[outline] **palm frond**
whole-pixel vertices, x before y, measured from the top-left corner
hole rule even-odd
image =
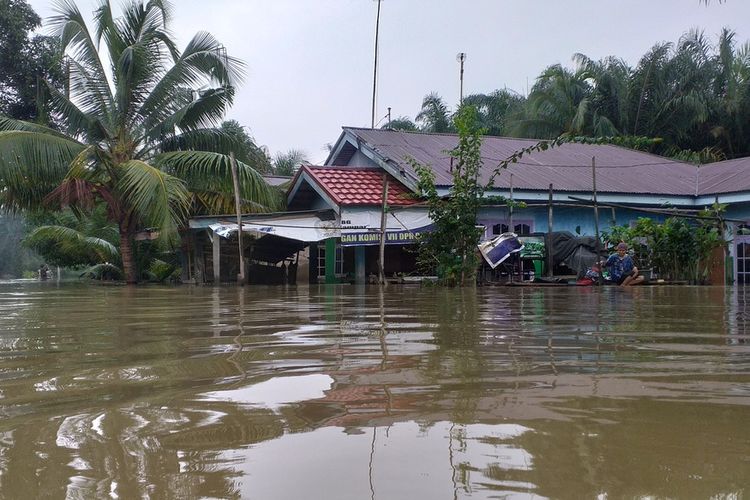
[[[0,131],[0,186],[3,190],[5,208],[11,210],[28,209],[41,204],[46,195],[58,185],[66,175],[70,163],[84,147],[78,143],[65,138],[44,133],[25,131]]]
[[[120,165],[120,192],[125,202],[133,211],[141,222],[147,227],[160,227],[161,234],[166,236],[168,240],[175,236],[177,228],[186,219],[189,208],[189,194],[183,181],[140,160],[132,160]]]
[[[156,159],[156,163],[162,168],[185,181],[190,192],[203,193],[207,194],[202,200],[213,199],[215,203],[214,207],[206,206],[205,209],[212,213],[219,213],[214,210],[220,206],[225,207],[218,199],[219,194],[231,200],[233,189],[229,157],[223,154],[200,151],[181,151],[161,154]],[[238,173],[240,188],[240,197],[252,212],[272,211],[280,207],[282,203],[280,192],[268,185],[259,173],[250,166],[238,161]],[[229,210],[222,213],[228,213],[234,210]],[[214,197],[209,197],[209,192]]]
[[[108,279],[111,280],[120,280],[123,276],[122,270],[117,266],[106,261],[105,263],[97,264],[86,269],[80,275],[81,278],[86,278],[100,280]]]
[[[196,150],[228,154],[233,151],[238,151],[242,145],[235,136],[228,134],[217,128],[194,129],[164,139],[155,146],[156,151],[160,153],[164,152],[175,151]]]
[[[71,140],[68,136],[54,129],[45,126],[30,122],[14,119],[6,116],[0,115],[0,132],[11,131],[20,131],[42,133]]]
[[[173,114],[182,109],[185,103],[180,100],[174,101],[174,90],[178,88],[196,89],[209,84],[213,81],[218,82],[221,87],[236,87],[242,80],[244,73],[244,63],[234,58],[228,57],[223,47],[213,36],[208,33],[201,32],[195,35],[171,68],[164,75],[154,87],[140,109],[139,114],[147,118],[146,128],[154,128]]]
[[[110,106],[114,100],[109,88],[107,78],[95,44],[90,35],[84,19],[76,5],[72,0],[55,0],[54,9],[57,14],[49,19],[49,24],[53,30],[53,34],[60,39],[62,52],[71,51],[73,59],[79,61],[85,69],[91,79],[96,81],[96,85]]]
[[[78,230],[68,227],[60,225],[45,225],[36,228],[29,233],[24,239],[24,244],[32,248],[36,248],[45,245],[53,244],[58,248],[61,253],[89,253],[96,254],[101,261],[110,261],[119,259],[119,251],[115,245],[103,238],[92,236],[88,236]]]

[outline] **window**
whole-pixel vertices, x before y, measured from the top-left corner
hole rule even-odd
[[[736,246],[736,266],[737,284],[741,285],[750,284],[750,238],[746,237],[739,237]]]
[[[517,235],[522,236],[528,236],[531,232],[530,225],[528,224],[516,224],[514,227],[514,231]]]
[[[318,247],[317,276],[320,277],[325,277],[325,244],[320,244]],[[338,276],[343,275],[343,249],[337,242],[336,247],[336,255],[334,272]]]
[[[494,224],[492,227],[492,234],[495,235],[499,235],[508,232],[508,228],[509,229],[507,224]]]

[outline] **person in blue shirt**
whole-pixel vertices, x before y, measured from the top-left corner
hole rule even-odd
[[[638,273],[638,269],[635,265],[630,255],[627,254],[628,248],[626,243],[622,242],[616,246],[616,253],[611,255],[605,263],[605,267],[609,268],[612,282],[622,286],[631,286],[640,284],[644,282],[644,277]]]

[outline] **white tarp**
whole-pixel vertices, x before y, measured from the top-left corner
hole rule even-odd
[[[269,234],[305,242],[316,242],[331,238],[341,238],[341,246],[354,246],[378,244],[380,240],[381,213],[379,208],[367,207],[358,207],[350,209],[342,209],[340,218],[321,219],[319,215],[311,213],[268,217],[255,216],[242,220],[243,232],[259,235]],[[392,209],[387,215],[386,244],[408,244],[415,243],[419,233],[430,230],[432,223],[425,208],[416,209]],[[227,238],[238,229],[236,223],[223,222],[210,225],[210,229],[223,238]]]
[[[305,242],[315,242],[334,237],[340,237],[341,233],[338,223],[335,219],[329,220],[323,220],[314,214],[305,214],[296,216],[272,217],[265,219],[255,218],[250,221],[243,220],[242,225],[243,232],[255,234],[259,236],[269,234]],[[211,230],[222,237],[227,238],[238,229],[237,223],[217,223],[209,226]]]

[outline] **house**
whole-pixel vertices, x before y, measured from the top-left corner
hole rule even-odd
[[[416,235],[430,226],[427,208],[417,199],[417,177],[412,161],[432,167],[440,194],[450,193],[452,161],[449,151],[457,146],[458,135],[344,127],[323,166],[303,166],[291,181],[287,193],[288,210],[297,218],[296,229],[269,219],[275,216],[250,216],[243,218],[243,229],[262,236],[257,243],[269,243],[267,236],[296,239],[297,245],[270,245],[285,249],[266,263],[271,265],[285,253],[304,251],[304,263],[294,261],[309,268],[307,273],[296,273],[298,282],[308,275],[310,282],[348,280],[362,283],[377,270],[384,182],[388,185],[386,225],[386,275],[414,270]],[[750,242],[745,224],[750,218],[750,158],[698,166],[614,145],[570,143],[527,155],[498,174],[486,196],[502,196],[527,205],[511,213],[505,204],[483,207],[478,218],[487,238],[511,230],[522,235],[548,232],[551,219],[555,231],[565,230],[583,235],[594,235],[595,221],[592,200],[595,172],[600,231],[615,225],[628,224],[643,216],[663,219],[673,211],[694,212],[716,202],[729,204],[726,217],[734,223],[729,233],[736,283],[750,282]],[[481,152],[484,165],[480,175],[483,182],[488,181],[499,164],[517,151],[537,144],[535,139],[484,137]],[[216,228],[220,222],[231,225],[230,216],[190,222],[193,229]],[[293,233],[304,226],[321,230],[314,234]]]
[[[564,230],[585,235],[594,235],[594,212],[591,206],[595,161],[597,198],[599,205],[599,229],[604,232],[614,224],[623,225],[645,216],[660,220],[666,218],[671,210],[697,211],[717,202],[728,205],[726,219],[733,221],[728,235],[736,282],[750,282],[750,236],[746,236],[746,221],[750,221],[750,157],[698,166],[614,145],[569,143],[546,151],[529,154],[503,171],[495,178],[494,186],[486,195],[510,198],[528,204],[526,209],[514,209],[512,231],[521,234],[548,231],[550,191],[554,206],[554,231]],[[411,162],[430,166],[435,173],[439,193],[449,193],[452,178],[450,150],[456,147],[459,138],[454,134],[434,134],[349,127],[344,127],[324,165],[339,167],[366,166],[381,168],[412,190],[416,191],[417,177]],[[538,140],[487,136],[483,138],[481,153],[484,164],[480,179],[487,181],[497,165],[517,151],[535,145]],[[484,226],[488,238],[510,229],[510,214],[507,207],[485,207],[480,213],[478,223]],[[745,271],[745,254],[749,262]]]

